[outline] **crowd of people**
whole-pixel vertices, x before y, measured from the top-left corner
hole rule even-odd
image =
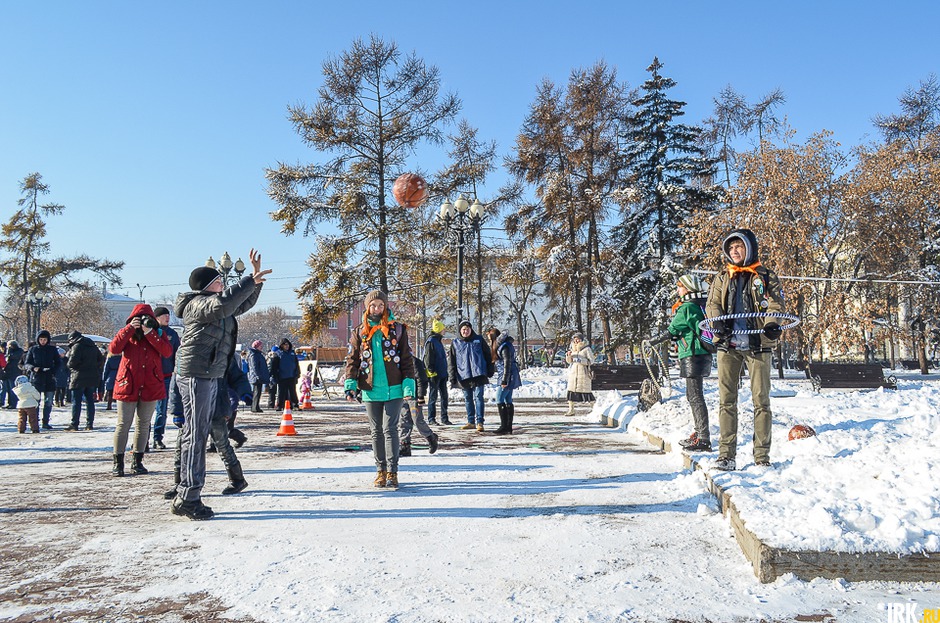
[[[256,305],[269,270],[261,269],[261,254],[251,249],[252,272],[227,288],[219,271],[202,265],[190,272],[190,291],[179,295],[174,311],[184,324],[182,337],[169,325],[170,309],[138,304],[106,348],[75,331],[68,334],[67,349],[55,346],[48,331],[40,330],[25,352],[16,341],[0,343],[0,405],[19,411],[18,432],[49,430],[52,407],[71,401],[71,423],[65,430],[79,431],[83,403],[86,430],[93,429],[97,399],[118,408],[113,441],[113,476],[125,476],[125,450],[133,428],[131,474],[147,474],[143,459],[152,446],[163,450],[168,413],[178,428],[173,487],[164,496],[173,500],[171,512],[197,520],[210,519],[215,513],[202,502],[207,446],[219,454],[232,481],[222,494],[238,493],[248,486],[235,451],[248,439],[235,425],[238,404],[245,402],[255,414],[267,407],[281,411],[287,402],[298,404],[297,386],[308,393],[316,381],[312,364],[302,373],[302,363],[288,337],[266,352],[260,339],[238,353],[238,317]],[[363,404],[371,434],[376,487],[398,488],[399,457],[411,455],[411,432],[416,428],[434,454],[440,442],[431,425],[450,426],[448,388],[463,392],[467,431],[486,432],[484,389],[496,377],[497,435],[513,435],[513,391],[522,385],[514,338],[493,326],[480,336],[468,320],[459,321],[454,338],[445,346],[445,324],[435,319],[418,358],[407,326],[396,319],[386,293],[376,289],[365,296],[363,317],[350,338],[343,385],[346,400]],[[678,278],[673,319],[666,331],[643,342],[644,350],[670,340],[675,341],[695,431],[680,444],[690,451],[712,451],[702,379],[710,375],[715,352],[718,364],[720,441],[717,469],[736,469],[738,382],[743,365],[748,367],[754,406],[754,462],[770,466],[770,354],[782,330],[772,314],[784,311],[783,297],[778,277],[759,262],[756,236],[747,229],[732,231],[721,244],[726,265],[709,288],[701,278],[690,274]],[[575,415],[577,405],[595,401],[592,388],[594,353],[582,334],[574,332],[566,352],[568,416]]]

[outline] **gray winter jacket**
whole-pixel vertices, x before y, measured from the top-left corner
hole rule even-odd
[[[199,378],[220,378],[224,376],[231,357],[235,350],[237,335],[237,323],[234,317],[246,312],[254,306],[260,294],[263,284],[255,284],[252,277],[246,275],[238,282],[218,294],[195,291],[179,294],[175,306],[175,314],[183,320],[184,328],[180,347],[177,353],[177,375]]]

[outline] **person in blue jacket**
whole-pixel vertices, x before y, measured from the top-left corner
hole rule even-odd
[[[57,347],[50,342],[51,338],[50,332],[46,330],[40,330],[36,338],[36,344],[29,348],[24,361],[24,368],[30,371],[30,382],[43,397],[42,422],[42,429],[51,430],[50,418],[56,387],[56,373],[62,364]]]
[[[106,402],[106,406],[105,410],[112,410],[113,401],[113,392],[117,376],[122,359],[122,353],[114,354],[109,351],[103,368],[102,375],[105,393],[104,398]]]
[[[262,350],[263,344],[261,340],[255,340],[251,345],[247,359],[248,365],[247,377],[253,388],[253,397],[251,411],[257,413],[263,412],[261,405],[261,401],[265,386],[270,382],[270,373],[267,362],[265,358],[265,354]]]
[[[293,408],[299,407],[297,391],[297,383],[300,376],[300,366],[291,342],[288,338],[283,338],[279,346],[277,373],[278,394],[277,401],[277,410],[283,410],[285,401],[289,400]]]
[[[448,369],[447,352],[443,342],[443,334],[446,326],[439,320],[433,320],[431,332],[425,343],[424,362],[428,378],[428,414],[427,423],[437,425],[436,412],[438,398],[440,402],[441,418],[439,422],[443,425],[451,425],[448,415],[449,396],[448,391]]]
[[[169,325],[170,319],[170,313],[168,307],[159,306],[153,310],[158,324],[157,330],[159,335],[166,335],[172,347],[173,353],[170,357],[163,357],[162,362],[162,372],[165,389],[169,397],[169,384],[175,368],[176,360],[176,354],[181,344],[180,335]],[[154,448],[166,449],[163,439],[166,427],[168,397],[158,401],[155,410],[153,430]]]
[[[494,329],[496,336],[496,372],[498,387],[496,396],[497,408],[501,423],[499,428],[495,431],[496,435],[512,434],[514,413],[514,405],[512,401],[513,391],[522,385],[519,367],[516,358],[516,351],[513,337],[505,333],[500,333],[498,329]]]
[[[451,341],[449,357],[449,376],[451,387],[463,389],[468,423],[460,428],[464,430],[471,430],[475,428],[479,432],[484,432],[484,389],[495,372],[491,350],[484,339],[473,331],[472,324],[465,319],[458,325],[459,337]]]

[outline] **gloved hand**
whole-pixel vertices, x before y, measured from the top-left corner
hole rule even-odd
[[[425,398],[421,397],[418,397],[416,400],[416,404],[419,405],[425,405],[426,403]]]
[[[185,421],[184,416],[180,415],[174,415],[172,420],[174,425],[178,428],[182,428],[183,425]]]
[[[718,336],[723,339],[729,338],[731,334],[731,331],[723,320],[715,320],[711,322],[711,330],[714,335]]]
[[[416,393],[416,384],[414,378],[405,378],[402,382],[403,391],[403,395],[405,399],[415,398],[414,397]]]
[[[351,401],[356,400],[356,392],[353,390],[345,390],[345,396],[348,401]]]
[[[763,332],[769,339],[773,340],[777,340],[782,334],[782,330],[777,322],[769,322],[763,327]]]

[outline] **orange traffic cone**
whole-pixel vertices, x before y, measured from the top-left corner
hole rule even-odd
[[[284,413],[283,415],[281,424],[277,436],[290,436],[297,435],[293,422],[290,403],[289,401],[285,401]]]
[[[303,391],[303,401],[301,406],[301,410],[313,410],[313,406],[311,400],[311,396],[309,391]]]

